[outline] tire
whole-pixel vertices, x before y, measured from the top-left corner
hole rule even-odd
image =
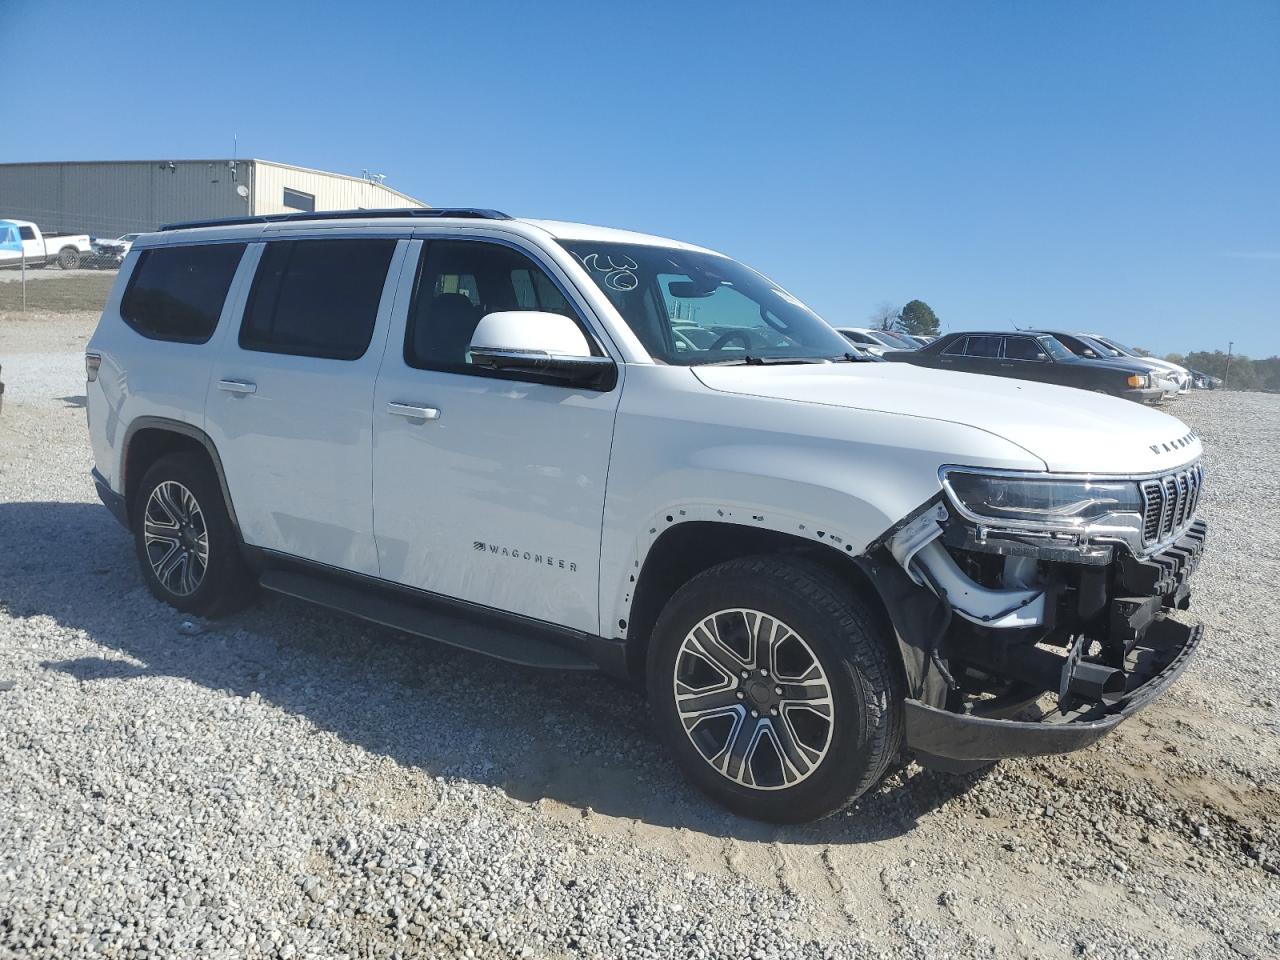
[[[161,457],[145,474],[136,495],[132,517],[135,547],[144,579],[155,597],[181,611],[207,616],[224,615],[245,605],[254,597],[254,581],[242,557],[238,541],[219,484],[207,460],[198,454],[182,453]]]
[[[58,265],[65,270],[69,270],[77,268],[80,262],[80,256],[79,251],[72,247],[65,247],[59,253],[57,259]]]
[[[741,816],[778,823],[799,823],[823,818],[841,810],[876,783],[902,749],[904,684],[899,666],[892,659],[889,637],[865,603],[841,580],[821,566],[801,559],[764,556],[727,561],[696,576],[670,599],[656,623],[647,656],[647,682],[650,706],[657,731],[689,778],[711,797]],[[751,634],[772,639],[773,658],[751,656]]]

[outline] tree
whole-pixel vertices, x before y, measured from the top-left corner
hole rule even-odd
[[[898,321],[898,328],[909,334],[918,335],[937,335],[940,331],[940,322],[933,310],[924,302],[917,299],[909,302],[902,308]]]
[[[869,318],[873,328],[878,330],[889,331],[896,329],[900,320],[901,310],[886,301],[879,304],[872,313]]]

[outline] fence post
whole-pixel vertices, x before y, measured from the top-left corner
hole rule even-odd
[[[22,312],[24,315],[27,311],[26,270],[25,259],[25,246],[23,244],[20,257],[21,261],[21,277],[22,299]]]

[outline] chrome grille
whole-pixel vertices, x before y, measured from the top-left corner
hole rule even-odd
[[[1203,468],[1197,463],[1184,470],[1140,482],[1143,502],[1143,540],[1146,545],[1171,539],[1182,533],[1194,520],[1203,483]]]

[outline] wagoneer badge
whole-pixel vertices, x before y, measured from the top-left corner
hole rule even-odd
[[[492,555],[501,557],[521,560],[572,572],[576,572],[577,567],[576,562],[568,561],[553,556],[476,540],[473,544],[473,549],[478,552],[487,552]]]

